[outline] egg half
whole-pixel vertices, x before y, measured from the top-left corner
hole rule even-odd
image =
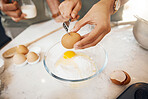
[[[29,52],[27,55],[27,60],[29,64],[34,64],[38,62],[39,62],[40,59],[39,55],[34,52]]]

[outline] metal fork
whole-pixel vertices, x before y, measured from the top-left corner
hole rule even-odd
[[[70,35],[68,32],[69,32],[69,27],[71,20],[70,18],[69,20],[63,23],[63,26],[67,33]]]

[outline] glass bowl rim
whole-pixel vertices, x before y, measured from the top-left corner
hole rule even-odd
[[[47,49],[44,55],[44,59],[43,60],[44,67],[45,69],[48,73],[49,74],[53,77],[57,79],[62,81],[73,82],[78,82],[87,80],[92,78],[96,76],[103,71],[107,64],[108,60],[108,55],[106,51],[102,46],[103,45],[98,44],[95,46],[100,46],[103,50],[105,54],[105,60],[104,65],[100,68],[102,69],[100,69],[94,74],[88,77],[84,77],[86,78],[71,80],[73,79],[67,79],[60,77],[53,73],[49,70],[46,64],[46,56],[49,51],[50,50],[55,46],[60,43],[60,41],[56,43]]]

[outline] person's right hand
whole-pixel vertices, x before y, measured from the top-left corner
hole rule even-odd
[[[24,18],[26,15],[22,13],[18,3],[15,1],[11,3],[9,3],[9,0],[1,0],[1,5],[0,9],[7,15],[11,17],[13,21],[14,20],[16,22],[18,22],[23,19],[24,19]]]
[[[71,19],[69,18],[75,19],[71,21],[73,21],[79,18],[78,12],[80,11],[82,5],[81,4],[81,0],[66,0],[62,2],[59,7],[60,12],[63,17],[67,20]]]
[[[74,27],[71,31],[72,32],[76,32],[81,29],[84,25],[88,24],[93,25],[95,26],[93,30],[89,33],[81,37],[83,38],[75,44],[74,47],[76,49],[83,49],[94,46],[101,41],[106,34],[110,32],[111,28],[110,23],[110,16],[113,12],[113,6],[114,0],[102,0],[100,1],[92,6],[92,7],[83,18],[76,23]]]

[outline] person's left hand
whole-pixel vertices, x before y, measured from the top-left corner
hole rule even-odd
[[[66,0],[64,1],[60,4],[61,3],[57,0],[46,0],[50,9],[50,10],[52,14],[52,18],[57,22],[64,22],[69,20],[69,18],[64,17],[61,13],[61,9],[63,13],[63,9],[65,12],[65,8],[68,9],[66,8],[71,9],[73,8],[68,8],[69,4],[73,4],[72,0],[70,1]],[[75,11],[75,9],[73,13],[74,13],[77,15],[73,17],[72,17],[71,21],[74,21],[78,19],[79,18],[79,14],[78,16],[77,13]],[[79,11],[78,8],[78,6],[76,7],[77,11]],[[76,5],[76,2],[74,2],[74,5]],[[78,0],[73,0],[76,1],[80,1]],[[80,5],[79,3],[78,5]]]
[[[66,19],[67,22],[71,17],[72,21],[73,21],[77,20],[80,16],[79,17],[78,13],[80,10],[82,5],[81,4],[81,0],[66,0],[62,2],[59,6],[59,10],[63,18]]]
[[[81,20],[76,23],[74,27],[71,31],[73,32],[77,32],[80,28],[87,24],[95,25],[95,28],[89,33],[83,36],[82,35],[82,40],[78,41],[74,46],[75,49],[82,49],[87,48],[93,46],[94,46],[103,39],[103,38],[106,34],[110,32],[111,28],[110,23],[111,8],[109,3],[108,0],[103,0],[94,5],[93,6],[89,11]]]
[[[1,10],[2,11],[7,15],[11,17],[13,21],[18,22],[21,20],[22,20],[26,19],[24,17],[27,15],[23,13],[22,12],[19,5],[17,1],[13,1],[12,3],[9,3],[9,0],[1,0],[0,4],[1,3],[0,11]]]

